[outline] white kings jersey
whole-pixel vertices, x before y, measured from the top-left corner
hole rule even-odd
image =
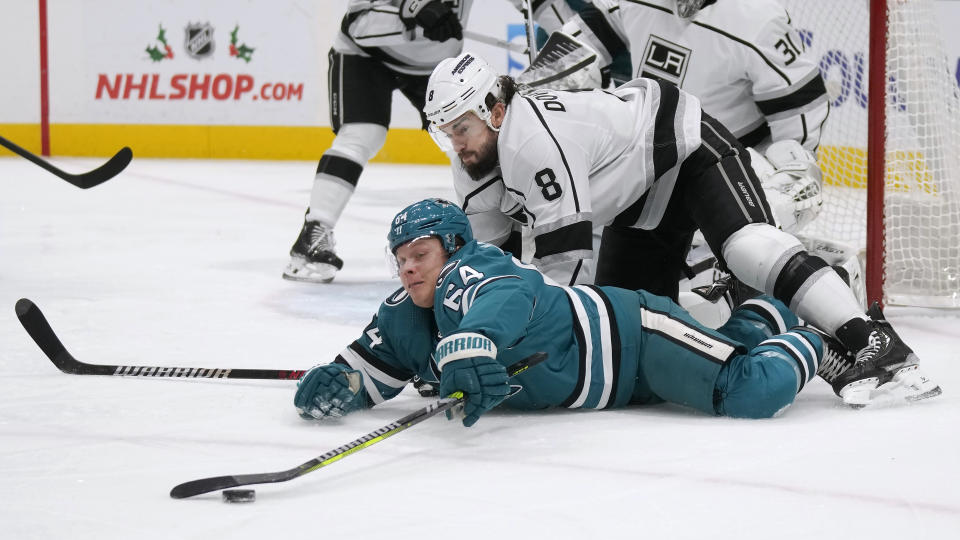
[[[443,42],[434,41],[424,37],[422,28],[418,26],[408,29],[400,18],[399,9],[402,0],[349,0],[346,14],[341,24],[341,28],[333,44],[333,49],[340,53],[373,57],[398,72],[414,75],[430,75],[437,64],[444,59],[460,55],[464,41],[451,38]],[[459,18],[463,27],[467,27],[467,19],[473,0],[443,0]]]
[[[675,0],[595,0],[594,5],[603,17],[584,12],[572,20],[584,32],[576,37],[594,46],[609,64],[611,56],[626,47],[630,53],[634,76],[655,78],[671,82],[700,98],[703,110],[720,121],[746,146],[755,146],[764,141],[794,139],[813,152],[820,140],[820,130],[829,113],[829,101],[816,59],[808,52],[799,32],[792,27],[787,11],[776,0],[719,0],[706,6],[689,21],[674,14]]]
[[[502,182],[495,175],[476,182],[455,167],[455,190],[471,221],[476,239],[496,243],[509,233],[510,221],[531,227],[535,249],[532,262],[545,274],[562,284],[591,283],[594,254],[592,244],[592,229],[611,224],[652,229],[661,221],[683,161],[700,146],[701,112],[698,99],[670,85],[640,78],[611,92],[602,90],[576,91],[535,90],[518,92],[508,106],[497,142]]]

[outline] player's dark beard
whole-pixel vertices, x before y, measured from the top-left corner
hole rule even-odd
[[[477,159],[472,165],[467,165],[461,159],[461,164],[473,180],[479,180],[485,177],[497,167],[499,160],[496,138],[492,138],[482,146],[478,152]]]

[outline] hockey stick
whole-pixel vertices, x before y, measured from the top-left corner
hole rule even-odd
[[[537,51],[535,24],[533,20],[533,15],[532,2],[529,0],[522,0],[522,6],[521,10],[524,16],[524,21],[526,37],[528,46],[526,51],[528,56],[529,63],[532,65],[536,58],[538,50]]]
[[[171,498],[180,499],[218,490],[254,484],[286,482],[331,464],[347,456],[366,448],[421,422],[462,402],[464,398],[462,392],[455,392],[449,397],[441,399],[346,444],[291,469],[275,472],[213,477],[189,481],[175,486],[170,493]],[[547,359],[547,353],[538,352],[508,367],[509,376],[514,376]]]
[[[23,157],[73,185],[82,189],[88,189],[98,185],[112,178],[121,172],[132,161],[132,150],[128,147],[124,147],[100,167],[86,173],[78,174],[70,174],[60,169],[7,139],[0,137],[0,145]]]
[[[215,378],[296,380],[304,374],[306,370],[244,369],[121,365],[90,364],[79,361],[67,351],[38,307],[28,299],[24,298],[17,301],[15,308],[17,316],[27,332],[56,367],[67,374],[180,378]]]
[[[464,37],[481,43],[494,46],[514,52],[525,54],[528,52],[527,48],[519,44],[496,38],[464,29],[463,32]]]

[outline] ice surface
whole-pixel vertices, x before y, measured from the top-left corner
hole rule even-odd
[[[428,403],[410,390],[385,405],[324,425],[300,420],[292,406],[294,383],[278,381],[166,380],[64,375],[47,360],[16,321],[13,304],[22,296],[36,301],[71,352],[83,362],[120,364],[301,369],[329,360],[360,332],[383,297],[400,285],[388,276],[382,257],[388,221],[402,206],[426,196],[453,196],[445,167],[369,165],[335,233],[345,266],[332,285],[293,284],[280,278],[309,197],[315,162],[150,160],[137,158],[121,176],[88,191],[78,190],[23,159],[0,158],[0,477],[0,536],[7,538],[178,538],[466,538],[857,539],[960,538],[960,313],[893,307],[886,313],[945,391],[941,397],[910,406],[859,411],[842,406],[822,380],[811,383],[781,418],[764,421],[719,419],[672,406],[605,411],[493,412],[469,429],[438,417],[325,468],[283,484],[257,485],[257,503],[228,506],[217,492],[185,500],[169,499],[171,486],[206,476],[285,470],[310,460]],[[89,170],[102,160],[63,158],[55,164],[74,173]]]

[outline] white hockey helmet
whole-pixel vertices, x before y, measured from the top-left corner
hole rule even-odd
[[[498,73],[490,67],[488,63],[478,56],[469,52],[465,52],[456,57],[445,59],[438,64],[429,78],[423,110],[429,123],[429,131],[439,146],[448,151],[449,140],[440,132],[440,127],[451,122],[467,112],[473,112],[491,128],[496,131],[490,122],[491,110],[501,95],[501,85]]]

